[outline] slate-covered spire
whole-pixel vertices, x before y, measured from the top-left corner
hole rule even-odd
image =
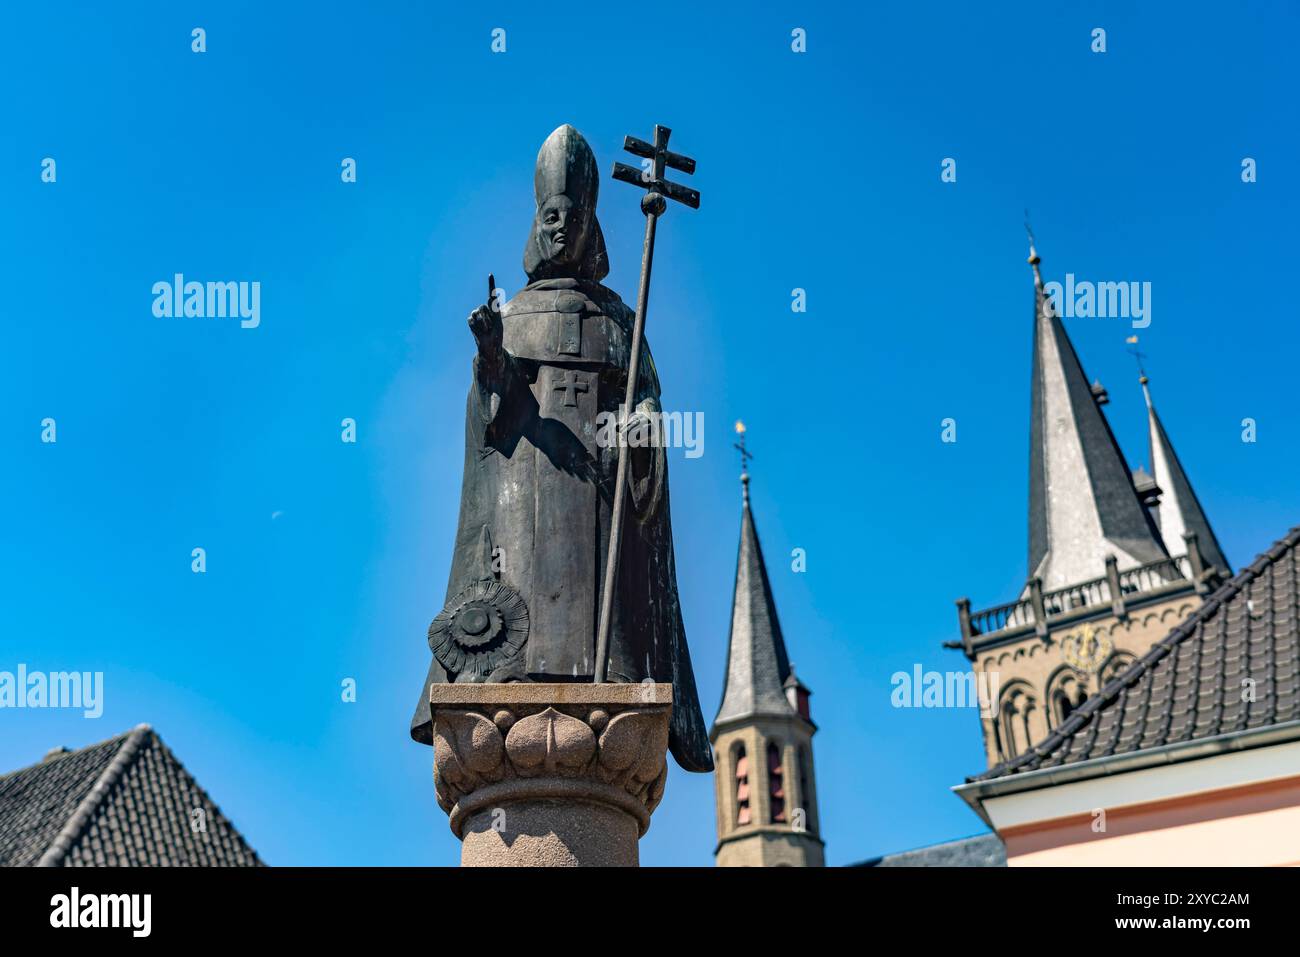
[[[759,715],[789,717],[796,713],[786,696],[785,685],[791,670],[751,509],[748,486],[749,478],[747,467],[742,473],[742,520],[728,651],[728,662],[722,702],[713,726]],[[743,426],[738,425],[743,456]]]
[[[1213,565],[1225,573],[1230,573],[1231,569],[1156,411],[1150,394],[1148,377],[1142,373],[1140,380],[1148,410],[1151,465],[1154,480],[1163,492],[1157,507],[1158,524],[1166,547],[1172,556],[1187,554],[1184,533],[1196,533],[1199,549],[1205,562]]]
[[[1168,557],[1159,533],[1136,491],[1129,468],[1063,326],[1045,290],[1031,236],[1029,264],[1034,268],[1035,306],[1032,386],[1029,518],[1029,574],[1040,578],[1048,591],[1104,576],[1106,554],[1115,554],[1120,570]]]

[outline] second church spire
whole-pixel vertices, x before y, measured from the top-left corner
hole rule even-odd
[[[1121,570],[1168,557],[1160,535],[1134,487],[1131,473],[1042,280],[1038,256],[1031,242],[1029,261],[1034,270],[1035,304],[1032,383],[1029,518],[1029,576],[1040,578],[1047,591],[1103,576],[1106,554],[1114,554]]]

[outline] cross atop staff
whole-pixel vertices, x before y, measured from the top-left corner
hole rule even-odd
[[[644,171],[622,163],[615,162],[612,174],[614,178],[647,190],[641,201],[641,208],[647,219],[638,297],[632,336],[625,395],[620,417],[625,422],[634,409],[642,348],[655,241],[657,220],[667,209],[666,197],[694,209],[699,208],[700,194],[695,190],[664,179],[666,169],[673,168],[689,175],[695,173],[695,159],[668,150],[670,128],[655,125],[653,144],[630,136],[625,137],[624,150],[649,160],[649,169]],[[597,636],[594,682],[605,683],[608,660],[609,638],[620,556],[627,477],[626,439],[621,428],[619,432],[617,468],[612,515]]]
[[[700,195],[696,190],[664,180],[665,168],[676,169],[689,175],[695,172],[696,164],[694,159],[667,149],[671,130],[665,126],[655,125],[653,145],[630,135],[625,137],[624,148],[629,153],[651,160],[649,171],[616,162],[613,168],[613,178],[647,189],[648,195],[656,193],[695,209],[699,209]]]

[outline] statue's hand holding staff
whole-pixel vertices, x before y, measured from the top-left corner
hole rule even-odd
[[[619,433],[622,444],[634,449],[643,448],[654,444],[653,422],[647,414],[634,409],[630,414],[625,414],[620,418]]]

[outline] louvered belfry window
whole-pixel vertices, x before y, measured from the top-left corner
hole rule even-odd
[[[804,747],[800,746],[797,752],[797,758],[799,778],[799,802],[804,814],[804,827],[808,828],[811,816],[809,793],[809,786],[807,756]]]
[[[768,743],[767,748],[767,755],[770,799],[770,820],[774,823],[784,823],[787,819],[785,803],[785,791],[782,761],[779,747],[774,743]]]
[[[737,811],[736,820],[737,826],[751,823],[750,794],[748,772],[748,761],[744,746],[740,745],[737,754],[735,776],[736,800]]]

